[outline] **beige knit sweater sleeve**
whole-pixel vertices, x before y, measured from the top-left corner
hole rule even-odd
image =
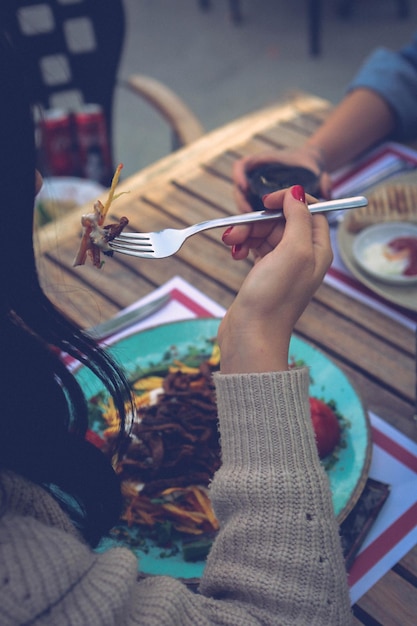
[[[140,582],[136,580],[137,563],[133,555],[125,549],[115,549],[101,555],[94,554],[76,536],[65,529],[66,517],[61,522],[49,510],[55,503],[37,487],[37,515],[31,515],[30,508],[13,504],[0,519],[0,623],[5,626],[27,623],[39,625],[170,625],[187,626],[230,625],[345,626],[352,623],[346,577],[327,479],[319,463],[309,416],[308,393],[308,369],[280,373],[215,376],[223,454],[222,465],[212,483],[210,495],[222,528],[208,558],[199,594],[194,594],[177,580],[164,577],[148,578]],[[42,498],[48,503],[48,519],[42,522]],[[33,501],[33,492],[27,498]]]

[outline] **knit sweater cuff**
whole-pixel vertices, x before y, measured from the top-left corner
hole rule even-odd
[[[232,464],[243,465],[248,469],[252,466],[259,467],[260,458],[266,464],[275,462],[278,453],[282,461],[288,460],[291,465],[294,461],[294,446],[304,446],[303,456],[308,456],[308,461],[317,462],[317,450],[311,423],[308,397],[309,381],[309,368],[296,368],[288,371],[248,374],[215,374],[214,379],[216,387],[223,455],[224,461],[230,459]]]

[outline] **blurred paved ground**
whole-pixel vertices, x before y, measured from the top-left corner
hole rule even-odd
[[[310,56],[307,35],[306,0],[240,0],[245,20],[238,26],[230,22],[227,0],[212,0],[212,9],[208,12],[200,11],[197,0],[124,0],[128,19],[128,32],[120,73],[124,77],[136,71],[161,80],[180,94],[199,117],[206,129],[210,130],[236,117],[277,100],[293,89],[301,89],[337,102],[361,61],[374,47],[381,45],[396,48],[411,37],[417,25],[417,6],[410,0],[411,14],[407,20],[398,19],[396,14],[397,0],[357,0],[351,19],[343,20],[335,14],[335,0],[323,0],[322,39],[322,54],[316,57]],[[168,128],[148,106],[124,90],[118,90],[115,106],[115,138],[116,158],[125,164],[125,176],[165,155],[170,149]]]

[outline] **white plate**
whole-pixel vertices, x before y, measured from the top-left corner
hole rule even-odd
[[[411,224],[404,222],[388,222],[366,228],[355,237],[353,242],[352,251],[355,261],[361,269],[374,278],[393,285],[407,286],[417,283],[417,274],[410,276],[404,275],[400,269],[398,273],[392,273],[394,269],[385,271],[383,268],[377,268],[369,263],[366,257],[371,246],[385,245],[397,238],[402,237],[415,237],[417,241],[417,225]]]
[[[98,198],[103,192],[105,188],[99,184],[90,180],[74,177],[51,177],[44,179],[43,185],[37,197],[37,201],[44,199],[63,201],[69,201],[73,202],[74,206],[78,206],[90,201]]]

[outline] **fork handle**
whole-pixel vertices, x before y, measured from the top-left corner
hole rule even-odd
[[[262,211],[255,211],[251,213],[246,213],[220,218],[207,220],[186,228],[187,237],[198,232],[205,230],[232,225],[248,223],[266,220],[277,219],[284,216],[282,210],[266,210]],[[355,196],[355,197],[319,202],[308,205],[308,208],[311,213],[324,212],[357,208],[367,206],[368,202],[364,196]]]

